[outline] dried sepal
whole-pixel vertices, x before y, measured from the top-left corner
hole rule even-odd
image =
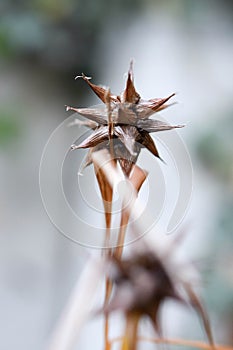
[[[83,116],[88,119],[97,123],[98,124],[102,125],[107,125],[107,118],[102,111],[96,108],[76,108],[68,106],[66,108],[67,111],[73,111]]]
[[[102,102],[106,103],[106,97],[107,89],[101,86],[97,85],[94,84],[89,81],[93,78],[85,76],[85,73],[84,75],[83,72],[81,76],[76,76],[75,80],[76,79],[81,78],[89,85],[96,95],[100,98]],[[119,102],[119,97],[111,94],[110,97],[112,102]]]
[[[169,100],[174,96],[175,96],[175,93],[172,93],[172,94],[165,98],[156,98],[148,100],[149,105],[149,109],[150,108],[154,111],[156,111]]]
[[[210,345],[212,345],[214,348],[214,341],[212,331],[210,326],[210,322],[207,314],[201,302],[189,283],[185,283],[184,286],[189,298],[190,302],[190,303],[197,312],[199,315],[203,323],[205,331],[209,341]]]
[[[162,121],[149,119],[145,119],[147,120],[139,120],[137,123],[137,127],[148,133],[155,132],[165,131],[170,130],[177,128],[181,128],[185,126],[183,125],[170,125],[167,123]]]
[[[143,132],[140,133],[140,137],[137,140],[142,146],[146,148],[156,157],[160,158],[158,151],[153,139],[152,138],[148,133],[143,131]]]
[[[99,125],[95,122],[91,120],[83,120],[75,119],[67,126],[85,126],[93,130],[94,128],[95,130],[98,126]]]
[[[73,150],[83,148],[90,148],[94,147],[100,143],[104,142],[104,141],[108,140],[108,128],[106,127],[99,127],[88,137],[82,142],[78,145],[72,145],[71,148]]]
[[[175,93],[172,94],[165,98],[156,98],[148,100],[143,100],[141,99],[139,104],[138,104],[136,108],[137,114],[139,119],[146,119],[148,118],[156,112],[158,112],[174,104],[175,103],[167,104],[166,103],[167,101],[174,96],[175,96]]]
[[[132,63],[131,61],[129,72],[128,70],[128,75],[126,85],[126,87],[122,95],[122,102],[125,103],[125,102],[128,103],[136,104],[138,103],[140,99],[140,95],[137,92],[134,85],[133,78],[133,70]]]

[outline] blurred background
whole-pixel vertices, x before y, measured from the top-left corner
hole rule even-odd
[[[180,133],[186,143],[192,159],[194,172],[194,186],[192,202],[186,218],[191,227],[186,248],[186,255],[194,256],[201,272],[203,281],[202,294],[209,313],[217,342],[233,345],[233,239],[233,111],[232,102],[233,80],[233,1],[203,1],[179,0],[175,1],[123,0],[118,1],[42,0],[22,1],[2,0],[0,4],[0,66],[1,70],[0,89],[0,306],[0,349],[38,350],[43,349],[85,263],[83,248],[64,237],[52,224],[46,214],[41,200],[38,180],[40,160],[44,146],[53,131],[67,116],[63,105],[86,107],[100,102],[82,81],[75,81],[74,77],[82,72],[93,77],[93,82],[110,86],[113,92],[119,93],[124,88],[124,74],[127,70],[132,57],[135,61],[135,85],[143,98],[163,97],[175,91],[179,104],[162,113],[172,123],[188,122],[187,127]],[[184,314],[186,322],[178,314],[174,316],[175,322],[164,320],[165,335],[195,339],[203,339],[204,335],[193,313],[189,311]],[[86,329],[77,348],[90,349],[94,342],[100,344],[101,324],[91,324],[92,334],[91,340]]]

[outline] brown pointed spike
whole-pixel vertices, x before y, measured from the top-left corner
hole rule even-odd
[[[160,107],[176,94],[174,93],[165,98],[157,99],[153,99],[149,100],[150,104],[148,107],[152,109],[153,111],[157,111],[158,109],[162,110],[161,109]]]
[[[78,145],[72,145],[71,148],[73,150],[83,148],[88,148],[93,147],[102,143],[107,140],[108,140],[108,128],[106,127],[100,127],[97,129],[88,137],[82,142]]]
[[[137,141],[143,145],[146,148],[155,156],[159,158],[160,158],[158,151],[153,139],[149,134],[149,133],[142,131],[140,134],[141,138],[138,140]]]
[[[190,299],[191,304],[200,316],[202,320],[206,334],[208,338],[210,345],[214,347],[214,342],[211,328],[207,313],[204,308],[196,294],[193,290],[190,285],[186,283],[185,286],[186,291]]]
[[[134,164],[133,163],[131,160],[128,160],[124,158],[120,158],[118,159],[120,164],[120,165],[123,172],[126,177],[129,177],[131,171]]]
[[[162,338],[162,331],[159,319],[158,311],[159,312],[160,303],[157,301],[148,311],[148,315],[152,323],[152,325],[155,331],[158,335],[158,336]]]
[[[128,72],[127,82],[126,83],[126,87],[123,93],[123,101],[121,102],[126,102],[133,103],[137,104],[138,103],[140,99],[140,95],[137,92],[134,86],[133,77],[133,72],[132,61],[130,64],[130,68]]]
[[[100,98],[103,103],[107,102],[105,100],[106,94],[108,90],[108,89],[105,88],[94,84],[90,82],[91,77],[86,77],[82,72],[82,76],[78,76],[74,79],[82,77],[81,78],[85,81],[87,82],[87,83],[98,97]],[[112,102],[119,102],[117,96],[111,95],[110,94],[110,98]]]

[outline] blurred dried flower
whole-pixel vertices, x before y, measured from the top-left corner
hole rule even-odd
[[[93,133],[80,144],[71,146],[72,149],[89,148],[91,149],[86,161],[86,165],[91,164],[91,152],[97,150],[105,148],[110,149],[110,140],[112,139],[113,145],[112,149],[114,153],[113,158],[118,160],[125,175],[129,176],[133,166],[136,162],[142,147],[146,148],[155,156],[160,158],[158,151],[150,133],[183,127],[183,125],[178,125],[172,126],[163,121],[148,119],[151,115],[168,107],[166,103],[174,94],[164,98],[156,98],[148,100],[143,100],[134,87],[132,63],[131,63],[127,78],[126,87],[122,94],[118,96],[111,94],[109,90],[103,87],[91,83],[90,78],[82,74],[82,77],[101,100],[107,107],[107,109],[91,108],[75,108],[67,106],[67,110],[71,110],[76,112],[88,119],[88,122],[82,123],[93,130]]]
[[[113,272],[112,279],[116,286],[116,291],[109,305],[107,306],[105,311],[108,312],[119,309],[126,313],[146,315],[150,318],[157,331],[159,330],[158,313],[160,306],[165,299],[169,297],[181,300],[176,290],[173,282],[162,263],[155,255],[148,251],[146,254],[139,254],[128,259],[122,260],[113,258]]]
[[[146,316],[150,319],[157,333],[161,336],[161,331],[159,319],[159,312],[162,305],[166,299],[171,298],[177,301],[193,306],[201,318],[208,338],[211,345],[213,345],[213,339],[208,318],[203,307],[190,282],[187,278],[180,277],[180,272],[177,275],[178,265],[174,264],[174,260],[170,261],[169,255],[166,254],[166,260],[159,256],[152,250],[148,249],[132,255],[126,259],[119,259],[114,256],[111,259],[111,264],[110,273],[111,279],[115,287],[115,291],[111,300],[104,308],[104,312],[107,314],[115,310],[121,310],[126,316],[127,322],[133,323],[136,332],[135,324],[137,324],[141,317]],[[129,339],[130,344],[135,342],[135,339]]]

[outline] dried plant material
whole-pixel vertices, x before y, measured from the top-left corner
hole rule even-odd
[[[103,202],[105,214],[106,232],[105,242],[104,246],[109,248],[110,234],[111,223],[112,209],[112,202],[113,192],[112,188],[106,178],[105,175],[101,169],[95,167],[95,172],[96,176],[99,186]]]
[[[81,78],[87,82],[87,83],[95,93],[101,100],[101,101],[105,103],[106,101],[106,88],[96,85],[90,82],[91,78],[92,77],[86,77],[82,72],[82,75],[80,76],[76,76],[75,80],[76,79]],[[111,95],[111,101],[116,102],[118,101],[119,97],[117,96]]]
[[[137,348],[137,335],[138,327],[140,319],[140,315],[138,314],[128,314],[126,318],[126,322],[125,331],[124,338],[123,336],[121,350],[136,350]]]
[[[210,343],[214,348],[214,342],[212,333],[208,316],[199,299],[194,291],[191,287],[190,284],[186,283],[185,285],[185,289],[190,299],[190,302],[191,304],[198,313],[200,316],[203,322],[204,327]]]
[[[122,206],[121,215],[120,228],[118,236],[117,247],[115,248],[114,255],[117,259],[120,259],[122,255],[126,231],[130,216],[130,211],[125,208],[124,202]],[[135,165],[130,175],[129,180],[136,192],[137,193],[139,192],[141,187],[146,179],[148,173],[136,165]]]
[[[127,77],[125,90],[119,96],[111,93],[110,89],[91,83],[90,78],[82,74],[81,78],[85,81],[104,104],[104,108],[81,108],[67,107],[67,109],[76,112],[85,117],[86,121],[76,121],[74,125],[84,125],[93,131],[81,144],[71,146],[71,149],[90,148],[83,167],[93,163],[104,206],[106,227],[105,253],[108,258],[105,271],[107,276],[106,280],[104,305],[102,309],[105,317],[105,329],[104,334],[105,350],[111,350],[115,340],[109,340],[109,318],[114,310],[121,311],[125,317],[126,324],[123,337],[119,338],[121,342],[121,350],[137,350],[138,341],[148,339],[138,336],[138,325],[141,318],[145,317],[149,318],[160,339],[151,339],[155,343],[161,343],[196,346],[205,349],[216,349],[214,343],[209,320],[206,312],[190,281],[190,275],[185,275],[181,265],[176,260],[176,252],[181,238],[172,241],[170,245],[165,246],[159,242],[165,239],[157,234],[151,235],[145,235],[138,243],[139,247],[134,248],[128,258],[122,258],[122,254],[126,230],[130,216],[137,221],[134,227],[135,238],[141,237],[147,230],[148,223],[153,221],[148,213],[143,213],[143,219],[137,215],[141,210],[141,202],[136,200],[139,191],[146,178],[147,174],[136,165],[137,160],[142,148],[149,150],[155,157],[160,158],[158,150],[150,133],[170,130],[183,127],[184,125],[171,125],[160,120],[150,119],[153,114],[166,108],[171,105],[166,103],[175,95],[171,93],[168,97],[143,100],[136,90],[134,83],[132,61]],[[161,305],[165,303],[169,298],[193,307],[202,320],[210,345],[203,343],[162,339],[160,316]],[[118,191],[122,204],[120,228],[117,245],[114,250],[110,245],[110,236],[112,213],[112,201],[114,188],[118,186],[122,180],[133,185],[124,187],[124,191]],[[56,350],[67,350],[74,340],[74,332],[66,328],[61,343],[63,347],[57,342]],[[69,325],[71,319],[79,325],[81,320],[85,319],[89,313],[85,307],[81,312],[81,316],[76,321],[70,310],[71,317],[67,317]],[[84,294],[81,293],[81,297],[78,296],[78,304],[84,301]],[[123,174],[116,165],[118,163],[121,167]],[[74,311],[76,314],[77,308],[74,304]]]
[[[85,126],[91,129],[97,129],[95,128],[99,125],[95,122],[90,120],[83,120],[75,119],[70,123],[68,125],[69,127],[76,126]]]
[[[113,311],[119,310],[125,314],[126,319],[134,323],[143,316],[148,316],[157,333],[161,335],[160,317],[159,319],[161,305],[169,298],[183,303],[192,305],[203,321],[206,333],[211,346],[214,347],[214,343],[209,321],[206,313],[199,299],[193,289],[189,281],[183,280],[180,278],[176,278],[176,274],[167,268],[167,261],[163,260],[157,256],[156,252],[148,249],[143,253],[138,254],[132,253],[129,258],[121,260],[115,256],[111,258],[112,272],[110,271],[112,281],[115,286],[114,293],[108,305],[105,306],[104,311],[107,315]],[[185,291],[187,298],[180,291],[181,287]],[[178,266],[173,266],[174,270],[178,269]],[[135,350],[133,346],[130,350]]]
[[[122,95],[122,100],[123,104],[125,102],[136,104],[138,103],[140,99],[140,95],[137,92],[134,86],[133,77],[133,64],[131,60],[130,67],[130,68],[128,72],[128,76],[125,90]]]
[[[215,349],[216,350],[233,350],[233,347],[227,346],[225,345],[215,344],[214,349],[212,345],[206,343],[201,341],[197,341],[182,339],[177,339],[157,338],[151,338],[142,336],[138,336],[137,339],[138,342],[149,343],[159,344],[163,344],[179,346],[190,347],[196,349],[211,350]],[[122,342],[124,338],[122,337],[118,337],[111,340],[111,345],[112,345],[116,342]]]
[[[168,274],[162,262],[155,255],[149,251],[142,255],[132,255],[129,259],[121,260],[114,257],[112,261],[114,274],[112,277],[116,286],[114,296],[109,304],[104,311],[108,313],[114,310],[121,310],[126,314],[126,318],[128,315],[135,316],[140,315],[140,317],[147,315],[150,319],[156,330],[156,331],[160,333],[159,321],[158,317],[161,304],[168,298],[173,298],[177,300],[181,300],[181,298],[178,294],[172,280]]]
[[[108,150],[112,147],[111,153],[118,161],[125,175],[129,176],[133,166],[136,162],[142,148],[146,148],[155,156],[160,158],[158,151],[149,133],[174,129],[183,127],[185,125],[178,125],[172,126],[167,123],[157,120],[149,119],[150,116],[168,106],[166,102],[175,95],[173,94],[165,98],[156,98],[148,100],[143,100],[135,88],[133,78],[133,68],[131,61],[126,83],[126,88],[120,96],[111,94],[109,89],[91,83],[90,78],[82,74],[81,78],[83,78],[100,99],[108,107],[104,110],[93,108],[81,108],[67,107],[67,110],[71,110],[76,112],[88,119],[97,124],[96,128],[90,136],[80,144],[76,146],[72,145],[72,149],[87,148],[93,148],[96,150],[107,148]],[[109,136],[111,133],[111,138],[117,141],[112,143]],[[93,123],[90,128],[93,129]],[[109,116],[111,116],[111,123],[109,117]],[[87,128],[90,125],[86,124]],[[109,137],[109,142],[106,142]]]
[[[94,131],[92,135],[91,135],[80,144],[79,146],[73,145],[71,147],[72,150],[83,148],[92,148],[99,144],[99,142],[102,142],[108,140],[108,129],[105,127],[101,127],[95,130]]]

